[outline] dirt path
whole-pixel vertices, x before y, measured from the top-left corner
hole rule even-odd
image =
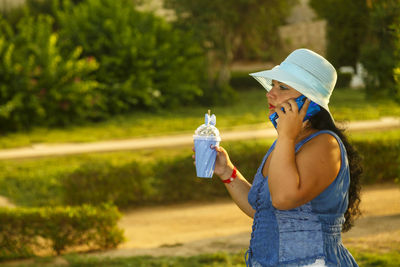
[[[15,206],[8,198],[1,196],[0,197],[0,207],[3,207],[14,208]]]
[[[181,205],[151,208],[145,208],[126,213],[120,222],[120,226],[125,229],[125,234],[127,238],[127,242],[121,245],[119,249],[97,254],[111,257],[118,256],[151,255],[155,256],[168,255],[185,256],[218,251],[236,252],[247,248],[249,243],[252,219],[243,214],[231,201],[222,201],[214,203],[192,203]],[[347,233],[343,234],[343,241],[345,245],[362,248],[377,248],[381,250],[400,248],[400,186],[391,184],[363,188],[361,208],[363,212],[363,216],[357,220],[355,227]]]

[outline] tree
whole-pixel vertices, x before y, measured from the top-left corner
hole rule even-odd
[[[179,0],[165,0],[165,4],[166,8],[171,8],[175,10],[177,17],[176,24],[185,29],[193,29],[205,48],[208,50],[208,79],[210,88],[226,88],[230,78],[230,70],[236,51],[244,44],[252,44],[251,40],[258,41],[262,38],[271,46],[267,47],[272,50],[279,40],[277,30],[279,25],[283,24],[287,14],[289,14],[291,5],[296,0],[233,0],[229,1],[219,0],[203,0],[199,1]]]
[[[352,66],[355,68],[356,64],[359,60],[361,46],[366,35],[368,24],[368,9],[366,0],[323,0],[310,0],[310,5],[320,17],[326,19],[327,23],[327,58],[335,67],[348,66]]]
[[[372,97],[386,97],[396,99],[400,101],[399,85],[396,86],[397,74],[396,67],[399,67],[400,57],[400,36],[399,32],[400,18],[400,1],[396,0],[375,0],[370,2],[370,12],[369,29],[366,41],[363,45],[361,61],[366,69],[368,74],[366,78],[366,84],[367,96]]]

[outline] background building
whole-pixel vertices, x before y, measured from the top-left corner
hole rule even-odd
[[[284,50],[288,52],[300,47],[306,47],[322,55],[325,55],[326,49],[326,21],[318,19],[313,9],[308,4],[309,0],[299,0],[299,2],[292,10],[290,15],[287,20],[288,24],[280,27],[279,30],[279,34],[282,41]]]

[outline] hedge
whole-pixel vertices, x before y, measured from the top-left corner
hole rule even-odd
[[[396,140],[384,140],[362,141],[353,141],[353,143],[363,159],[363,166],[364,170],[362,182],[365,184],[369,184],[387,182],[392,182],[397,181],[400,177],[400,138]]]
[[[86,203],[95,204],[105,200],[110,201],[122,208],[147,204],[155,204],[193,200],[209,200],[228,196],[223,184],[217,181],[218,178],[208,179],[196,178],[194,163],[190,155],[182,155],[149,163],[133,162],[120,167],[112,167],[108,162],[99,162],[95,164],[83,163],[77,171],[63,179],[63,187],[65,191],[64,201],[68,204],[77,204]],[[364,172],[362,179],[362,184],[368,184],[386,182],[393,182],[400,177],[400,136],[383,140],[353,140],[352,143],[359,152],[363,160]],[[232,160],[245,177],[251,182],[260,163],[270,144],[265,142],[255,142],[232,144],[223,144],[229,152]]]
[[[195,200],[200,201],[228,197],[226,190],[216,177],[212,179],[197,178],[193,163],[191,148],[186,148],[167,150],[153,150],[74,156],[52,159],[31,160],[24,162],[4,162],[0,167],[0,194],[6,196],[17,205],[40,206],[75,205],[86,204],[97,205],[103,202],[111,202],[121,208],[129,208],[137,206],[162,204]],[[353,144],[363,158],[364,172],[362,183],[367,184],[396,181],[400,176],[400,130],[395,130],[377,134],[372,133],[350,136]],[[258,141],[232,142],[221,142],[223,146],[229,151],[231,159],[246,178],[251,182],[262,158],[273,141],[260,140]]]
[[[103,204],[98,207],[86,205],[74,207],[56,207],[34,208],[0,208],[0,260],[12,259],[31,256],[44,251],[52,250],[58,255],[67,250],[72,250],[81,249],[88,250],[114,248],[124,240],[122,230],[117,227],[117,223],[121,215],[116,207],[107,204]]]
[[[257,88],[259,87],[259,83],[248,74],[252,72],[244,72],[236,71],[231,73],[230,86],[236,90],[247,90],[255,87]]]

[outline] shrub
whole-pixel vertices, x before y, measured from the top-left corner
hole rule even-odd
[[[193,40],[190,31],[185,32],[177,30],[164,20],[149,13],[143,13],[136,11],[131,1],[127,0],[116,1],[112,0],[88,0],[74,6],[67,0],[63,2],[63,9],[57,12],[57,17],[60,27],[60,35],[66,52],[79,44],[83,47],[83,57],[94,57],[99,60],[100,66],[96,74],[99,81],[107,85],[104,92],[107,100],[108,111],[113,114],[135,110],[139,108],[154,109],[162,107],[172,107],[193,102],[194,98],[202,94],[201,85],[204,75],[203,50]]]
[[[64,191],[64,204],[78,205],[84,203],[95,205],[105,202],[110,202],[120,207],[125,207],[132,205],[139,204],[152,199],[155,195],[152,176],[148,165],[141,164],[134,162],[120,166],[114,166],[108,162],[102,161],[93,161],[82,164],[76,171],[62,179],[61,183]]]
[[[37,18],[27,17],[21,20],[17,26],[18,30],[14,32],[4,20],[0,20],[1,27],[0,48],[0,125],[1,131],[20,130],[25,130],[37,125],[58,126],[81,122],[90,119],[96,119],[103,116],[102,109],[103,99],[98,90],[102,86],[92,78],[91,73],[99,67],[95,59],[87,58],[80,58],[82,51],[82,47],[76,47],[63,57],[60,53],[57,34],[52,32],[53,21],[51,17],[42,15]]]
[[[0,260],[25,257],[35,255],[38,251],[51,249],[59,255],[67,249],[71,250],[79,248],[83,248],[87,250],[113,248],[123,241],[123,235],[122,230],[117,227],[117,222],[121,216],[116,207],[108,205],[103,205],[95,208],[95,207],[85,205],[78,207],[26,208],[16,208],[12,209],[0,208]]]

